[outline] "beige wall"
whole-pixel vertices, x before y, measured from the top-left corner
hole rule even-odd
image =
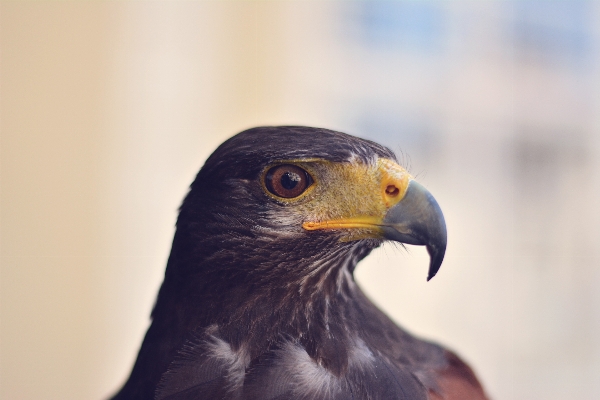
[[[263,36],[277,38],[260,28],[261,6],[232,3],[164,4],[77,2],[3,2],[1,11],[2,59],[2,258],[1,397],[13,399],[56,398],[100,398],[115,390],[128,373],[143,335],[168,254],[177,208],[191,181],[207,155],[229,135],[252,125],[276,122],[277,74],[271,74],[267,83],[263,57]]]
[[[424,55],[398,43],[398,51],[383,50],[360,39],[361,3],[311,2],[2,2],[0,10],[1,70],[1,154],[0,399],[80,399],[105,397],[118,387],[128,373],[142,339],[170,247],[177,207],[204,159],[221,141],[244,128],[264,124],[301,124],[330,127],[375,138],[409,155],[415,171],[441,202],[447,216],[451,242],[441,274],[425,284],[426,254],[418,247],[406,253],[387,246],[373,254],[358,270],[358,279],[390,315],[415,333],[446,343],[470,360],[495,399],[594,399],[600,397],[600,315],[599,186],[600,91],[597,55],[584,60],[584,67],[547,63],[502,41],[503,19],[514,18],[501,3],[437,5],[446,19],[439,47]],[[409,120],[417,135],[385,130]],[[590,39],[593,54],[598,54],[598,29]],[[589,11],[598,27],[598,6]],[[378,130],[372,123],[388,119]]]

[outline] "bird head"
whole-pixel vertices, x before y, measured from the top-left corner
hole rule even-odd
[[[426,246],[431,258],[428,279],[432,278],[440,268],[446,248],[446,228],[441,209],[432,195],[398,164],[393,153],[379,144],[330,130],[304,127],[261,127],[245,131],[224,142],[208,159],[196,178],[182,207],[177,230],[186,232],[181,237],[195,253],[212,252],[226,257],[224,248],[243,247],[247,259],[228,260],[228,264],[242,265],[247,260],[274,267],[301,260],[321,259],[328,254],[344,251],[355,254],[358,260],[386,240]]]

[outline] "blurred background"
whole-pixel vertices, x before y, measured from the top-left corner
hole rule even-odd
[[[426,284],[427,256],[423,248],[409,247],[408,252],[384,245],[359,266],[356,277],[374,301],[409,331],[452,347],[473,366],[493,399],[599,399],[600,387],[600,3],[591,1],[385,2],[234,1],[178,2],[2,2],[0,6],[1,73],[1,157],[0,398],[5,399],[103,399],[115,391],[127,377],[144,335],[169,252],[179,203],[204,160],[223,140],[244,129],[258,125],[297,124],[331,128],[378,141],[394,149],[405,166],[435,195],[446,214],[450,245],[440,274]]]

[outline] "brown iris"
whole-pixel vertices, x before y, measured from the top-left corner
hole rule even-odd
[[[286,198],[292,198],[297,197],[303,193],[312,183],[312,177],[303,169],[294,165],[285,164],[272,167],[267,173],[265,177],[265,184],[267,189],[273,194],[279,197]]]

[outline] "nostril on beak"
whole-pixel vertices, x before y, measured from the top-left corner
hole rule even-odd
[[[397,196],[400,192],[399,188],[398,188],[394,185],[388,185],[385,190],[386,194],[389,196],[393,197]]]

